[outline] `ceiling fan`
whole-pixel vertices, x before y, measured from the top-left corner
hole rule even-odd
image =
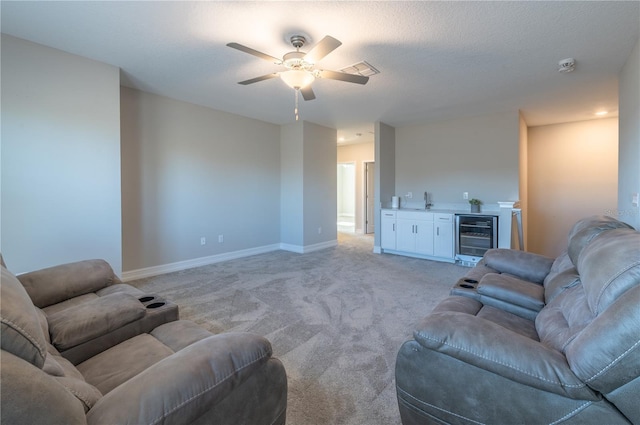
[[[315,100],[315,95],[310,85],[317,78],[323,78],[361,84],[366,84],[369,78],[365,76],[315,68],[316,63],[341,45],[340,41],[330,36],[326,36],[306,53],[299,50],[308,42],[304,35],[291,35],[290,42],[296,50],[285,54],[282,59],[266,54],[235,42],[230,43],[226,46],[245,52],[278,65],[284,66],[286,70],[265,75],[240,82],[237,84],[246,85],[274,78],[279,77],[289,86],[302,94],[304,100]]]

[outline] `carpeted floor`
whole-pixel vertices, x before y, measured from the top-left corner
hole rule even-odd
[[[372,254],[373,237],[340,233],[338,246],[306,254],[278,251],[140,280],[130,283],[150,293],[159,294],[179,304],[181,318],[192,320],[213,332],[244,331],[256,333],[267,337],[273,345],[274,355],[282,361],[287,371],[289,385],[287,425],[391,425],[400,424],[395,391],[394,370],[396,353],[403,342],[411,337],[414,325],[432,309],[448,292],[457,279],[469,270],[456,265],[391,255]]]

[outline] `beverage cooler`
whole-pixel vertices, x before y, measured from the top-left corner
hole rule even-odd
[[[459,264],[471,267],[475,266],[487,250],[498,247],[498,215],[466,214],[456,214],[456,260]]]

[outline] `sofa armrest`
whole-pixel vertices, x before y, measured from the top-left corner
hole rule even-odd
[[[19,275],[18,278],[26,290],[34,304],[40,309],[66,300],[81,295],[93,292],[116,283],[122,283],[116,275],[110,265],[105,260],[86,260],[78,262],[60,265]]]
[[[126,293],[113,293],[61,311],[48,316],[49,331],[51,336],[51,342],[58,350],[63,351],[111,332],[144,316],[146,312],[145,306],[134,296]]]
[[[429,314],[419,325],[414,334],[415,340],[425,348],[437,351],[472,365],[528,386],[562,395],[571,398],[590,400],[598,400],[599,396],[594,392],[572,372],[564,356],[559,352],[539,342],[502,327],[498,324],[476,316],[458,312],[441,312]]]
[[[193,422],[217,404],[244,382],[270,359],[272,351],[269,341],[259,336],[246,333],[230,333],[211,336],[186,347],[152,366],[114,389],[101,398],[88,413],[87,420],[89,424],[160,423],[185,424]]]
[[[544,306],[544,289],[541,285],[528,281],[523,280],[509,275],[492,273],[484,276],[477,287],[478,294],[499,300],[534,311],[540,311]]]
[[[550,272],[554,259],[549,257],[544,256],[528,252],[509,249],[499,249],[491,249],[486,252],[483,258],[487,266],[501,273],[507,273],[524,280],[530,281],[535,283],[542,284],[545,278]]]

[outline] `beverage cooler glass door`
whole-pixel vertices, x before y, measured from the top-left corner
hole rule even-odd
[[[482,257],[487,250],[493,248],[497,248],[497,217],[493,216],[473,215],[456,215],[456,253],[459,255],[465,255],[475,257]]]

